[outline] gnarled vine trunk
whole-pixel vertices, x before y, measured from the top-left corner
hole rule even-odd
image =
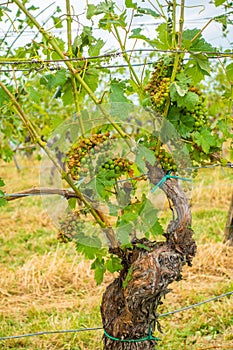
[[[127,350],[125,349],[151,350],[155,348],[157,340],[150,336],[157,326],[160,329],[156,310],[162,298],[171,290],[167,287],[173,282],[181,279],[182,266],[186,263],[190,265],[196,251],[196,244],[192,237],[190,205],[184,193],[175,179],[169,179],[163,184],[162,189],[168,198],[173,204],[177,216],[171,220],[165,233],[166,241],[156,243],[148,241],[145,239],[139,241],[150,249],[139,249],[135,244],[133,249],[123,252],[119,248],[119,251],[115,251],[122,259],[123,268],[120,274],[107,288],[102,298],[101,311],[103,325],[104,329],[110,337],[104,334],[104,350]],[[164,176],[164,172],[156,166],[152,166],[147,163],[150,181],[154,184],[158,183]],[[123,283],[130,269],[130,279],[127,285],[123,287]]]

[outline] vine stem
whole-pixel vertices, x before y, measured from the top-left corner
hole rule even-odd
[[[66,59],[66,57],[62,51],[59,47],[55,39],[52,34],[47,32],[37,21],[19,0],[13,0],[13,1],[25,14],[31,21],[35,27],[39,30],[42,35],[51,45],[56,52],[64,61],[64,62],[73,76],[75,76],[75,77],[85,90],[92,100],[98,107],[103,115],[111,124],[123,139],[124,138],[128,146],[131,147],[131,144],[129,140],[129,136],[123,130],[120,125],[114,122],[109,114],[105,109],[100,103],[100,102],[94,93],[86,83],[74,67],[71,62]]]
[[[72,74],[71,77],[71,81],[73,94],[75,106],[76,114],[80,128],[81,132],[82,137],[83,136],[85,132],[84,127],[82,120],[80,116],[80,106],[79,102],[78,93],[75,75]],[[69,58],[73,58],[72,43],[72,20],[71,11],[70,0],[66,0],[66,4],[67,18],[66,20],[67,24],[67,34],[68,50],[68,54]]]
[[[223,70],[230,85],[230,96],[228,104],[228,114],[230,115],[232,113],[233,99],[233,82],[229,75],[220,58],[218,58],[218,60]]]
[[[181,8],[180,12],[179,25],[179,29],[178,42],[176,42],[175,43],[177,51],[175,54],[175,56],[172,73],[171,78],[171,84],[175,80],[179,65],[180,58],[184,54],[180,53],[182,46],[183,27],[184,23],[184,16],[185,0],[181,0],[180,7]],[[172,44],[174,45],[174,40],[176,41],[176,23],[174,23],[174,21],[176,18],[176,14],[174,14],[175,11],[176,13],[176,7],[177,5],[175,0],[173,3],[173,23]],[[166,117],[168,113],[170,105],[170,97],[169,97],[166,104],[164,114],[165,118]]]
[[[126,51],[125,46],[122,42],[120,35],[120,34],[116,25],[113,25],[117,40],[118,40],[120,47],[122,52],[124,52],[123,56],[129,67],[131,75],[134,79],[138,87],[142,86],[141,85],[140,79],[138,77],[131,63],[128,54],[124,51]]]
[[[111,248],[119,246],[116,239],[115,234],[111,227],[103,220],[103,216],[100,214],[98,210],[94,208],[91,202],[86,198],[85,198],[81,192],[75,185],[67,173],[63,170],[59,164],[54,158],[52,154],[44,141],[42,141],[31,122],[28,118],[15,98],[4,84],[0,80],[0,86],[10,99],[13,105],[14,110],[18,115],[28,130],[33,139],[45,152],[54,165],[58,170],[61,175],[61,178],[65,180],[74,191],[76,193],[77,197],[85,206],[90,212],[94,218],[97,223],[98,223],[105,233],[108,240]]]

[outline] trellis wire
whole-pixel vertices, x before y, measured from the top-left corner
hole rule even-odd
[[[103,330],[103,328],[101,327],[94,327],[92,328],[85,328],[66,330],[45,331],[33,333],[30,333],[21,335],[17,335],[2,337],[0,337],[0,341],[3,340],[15,339],[29,337],[44,335],[54,334],[71,333],[76,333],[80,332],[89,331]],[[225,297],[229,296],[233,294],[233,291],[231,291],[203,301],[198,303],[194,304],[178,309],[158,315],[159,318],[164,317],[178,313],[184,311],[191,309],[216,300]]]
[[[105,54],[101,55],[82,57],[73,58],[59,59],[54,60],[48,59],[50,60],[39,58],[31,58],[30,60],[14,61],[9,60],[7,61],[1,61],[0,59],[0,65],[11,65],[30,64],[53,63],[69,62],[84,61],[103,58],[103,59],[110,58],[115,58],[128,53],[139,52],[147,52],[170,53],[174,53],[191,54],[196,55],[194,54],[213,55],[208,58],[228,57],[232,57],[233,56],[233,52],[208,51],[201,51],[177,50],[173,50],[151,49],[145,49],[139,48],[141,49],[130,49],[128,50],[110,53]]]

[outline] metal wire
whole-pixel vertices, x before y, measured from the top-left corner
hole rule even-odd
[[[51,63],[72,62],[92,60],[93,59],[98,59],[115,58],[128,53],[139,52],[147,52],[170,53],[175,53],[190,54],[194,55],[197,54],[208,55],[212,55],[209,58],[230,57],[233,57],[233,52],[202,51],[176,50],[149,49],[132,49],[128,50],[116,52],[118,51],[101,55],[83,57],[71,58],[62,59],[50,60],[39,58],[33,58],[29,60],[1,61],[0,59],[0,65],[12,65],[29,64],[36,65],[34,64]]]
[[[102,330],[104,329],[101,327],[95,327],[93,328],[85,328],[77,329],[65,330],[45,331],[34,333],[30,333],[21,335],[17,335],[2,337],[0,337],[0,341],[3,340],[15,339],[29,337],[44,335],[54,334],[75,333],[87,331],[91,331]],[[233,294],[233,291],[231,291],[220,295],[203,301],[198,303],[194,304],[169,312],[158,315],[159,318],[164,317],[166,317],[170,315],[191,309],[196,307],[216,300]]]

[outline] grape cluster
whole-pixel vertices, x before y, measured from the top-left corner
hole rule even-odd
[[[121,157],[117,158],[114,158],[107,161],[103,164],[102,165],[102,169],[106,170],[107,171],[112,170],[114,173],[114,177],[119,177],[123,174],[128,172],[129,174],[132,171],[131,166],[133,163],[133,162],[128,160],[128,159]]]
[[[158,111],[162,111],[162,110],[169,95],[170,77],[165,77],[158,81],[157,80],[153,80],[153,73],[152,75],[152,79],[149,84],[145,88],[146,91],[150,94],[153,107]]]
[[[84,138],[80,139],[77,143],[75,143],[67,153],[67,159],[68,173],[71,175],[72,179],[77,180],[81,178],[79,177],[85,176],[89,173],[93,176],[95,167],[94,168],[93,160],[101,153],[105,152],[104,158],[106,159],[107,155],[106,153],[111,147],[111,139],[115,138],[115,136],[110,136],[109,132],[104,133],[98,133],[94,134],[89,138]]]
[[[209,123],[207,109],[205,105],[205,100],[203,96],[202,97],[202,92],[196,87],[190,87],[189,91],[196,93],[200,98],[200,102],[197,104],[193,110],[189,111],[186,112],[186,115],[189,116],[191,115],[195,120],[194,127],[194,131],[200,131],[203,126],[207,126],[207,128],[210,124]]]
[[[176,172],[177,170],[177,166],[174,161],[170,153],[168,153],[161,145],[159,149],[156,148],[158,147],[151,147],[151,149],[155,152],[155,156],[161,168],[166,171],[171,171]]]
[[[57,238],[59,242],[63,243],[67,243],[73,240],[74,240],[78,233],[83,232],[84,228],[84,221],[82,220],[79,212],[73,210],[68,213],[65,218],[60,220],[59,223],[59,230]]]
[[[155,63],[153,72],[150,80],[148,84],[145,89],[150,95],[151,102],[154,109],[158,112],[162,112],[164,108],[166,101],[169,96],[169,92],[170,80],[172,73],[174,58],[171,56],[163,56]]]

